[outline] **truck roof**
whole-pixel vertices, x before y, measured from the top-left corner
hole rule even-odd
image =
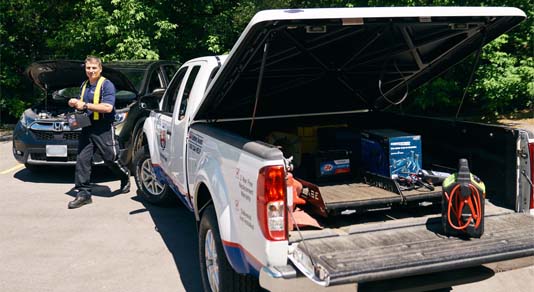
[[[247,26],[232,49],[207,92],[195,116],[196,120],[212,120],[335,112],[381,109],[402,102],[413,89],[444,72],[489,42],[510,29],[526,18],[525,13],[517,8],[499,7],[388,7],[384,8],[336,8],[269,10],[257,13]]]

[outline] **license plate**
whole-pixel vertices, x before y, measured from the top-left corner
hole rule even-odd
[[[67,145],[46,145],[46,156],[49,157],[67,157]]]

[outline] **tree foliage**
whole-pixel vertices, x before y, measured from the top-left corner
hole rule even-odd
[[[31,62],[44,59],[83,59],[88,55],[99,55],[106,61],[125,59],[170,59],[184,61],[191,58],[209,54],[221,54],[229,51],[248,22],[257,11],[266,9],[289,8],[400,6],[511,6],[520,8],[527,13],[528,19],[516,28],[485,47],[481,55],[479,68],[476,72],[473,84],[468,88],[466,104],[480,108],[484,114],[493,115],[533,106],[534,86],[533,41],[532,37],[534,9],[527,0],[402,0],[398,1],[384,0],[349,1],[343,0],[191,0],[178,1],[160,0],[149,1],[131,0],[74,0],[70,1],[48,0],[3,0],[0,4],[1,17],[0,22],[0,111],[0,123],[17,117],[38,92],[33,92],[22,73]],[[403,106],[436,111],[456,110],[463,94],[472,66],[472,58],[413,93],[411,97],[412,103]]]

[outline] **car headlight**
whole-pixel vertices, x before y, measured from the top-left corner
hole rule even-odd
[[[115,125],[122,123],[125,121],[128,114],[128,112],[126,111],[122,112],[116,112],[115,117]]]
[[[20,121],[21,125],[25,128],[28,128],[35,120],[35,119],[25,114],[27,113],[23,112],[21,116]]]

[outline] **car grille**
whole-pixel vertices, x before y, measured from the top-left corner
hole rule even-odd
[[[77,132],[65,132],[61,133],[50,131],[32,131],[32,132],[36,139],[41,140],[49,141],[52,140],[66,140],[77,141],[81,133]],[[61,136],[56,136],[56,134],[61,134]]]
[[[67,133],[63,133],[63,139],[68,140],[77,140],[79,139],[80,133],[78,132],[65,132]]]
[[[32,160],[41,161],[76,161],[76,153],[69,153],[67,157],[49,157],[47,158],[45,153],[31,153],[31,158]]]
[[[54,134],[53,132],[43,131],[32,131],[34,136],[39,140],[53,140],[54,138]]]

